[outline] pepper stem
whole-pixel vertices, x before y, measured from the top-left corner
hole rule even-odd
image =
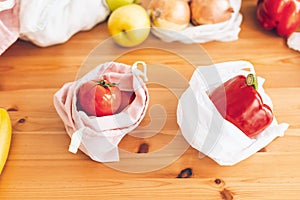
[[[256,91],[258,89],[258,85],[257,78],[254,74],[248,74],[246,78],[246,84],[249,86],[253,86],[253,87]]]

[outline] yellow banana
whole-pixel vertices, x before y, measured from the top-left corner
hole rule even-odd
[[[7,159],[10,147],[12,132],[12,128],[10,119],[8,114],[6,110],[2,108],[0,108],[0,175],[1,175],[3,168]]]

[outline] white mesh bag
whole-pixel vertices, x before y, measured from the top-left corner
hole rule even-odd
[[[131,66],[120,63],[112,62],[101,64],[78,80],[73,82],[67,83],[54,95],[54,105],[65,126],[67,132],[71,139],[71,143],[69,147],[69,152],[76,153],[78,148],[86,154],[92,159],[99,162],[108,162],[119,161],[119,157],[118,144],[125,135],[136,128],[142,120],[147,110],[149,100],[149,96],[147,88],[144,82],[147,80],[146,71],[146,64],[142,62],[138,62]],[[118,113],[113,115],[98,117],[88,115],[77,107],[77,94],[80,86],[89,81],[103,79],[113,82],[118,83],[118,86],[121,91],[131,91],[135,93],[135,97],[131,104]],[[142,64],[144,68],[144,72],[140,71],[136,66]]]

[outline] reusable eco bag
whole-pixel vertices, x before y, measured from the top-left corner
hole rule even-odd
[[[143,80],[147,81],[146,68],[146,64],[143,62],[137,62],[132,66],[127,65],[115,62],[106,62],[108,63],[101,64],[78,80],[73,82],[67,83],[54,95],[54,105],[65,126],[67,132],[71,139],[71,143],[69,147],[69,152],[76,153],[78,148],[86,154],[92,159],[99,162],[108,162],[119,161],[118,144],[125,135],[136,128],[144,117],[148,106],[149,96],[147,88]],[[120,113],[108,116],[99,117],[93,116],[88,116],[85,112],[78,109],[77,104],[77,94],[81,85],[92,80],[99,80],[104,79],[118,84],[118,86],[121,91],[132,91],[136,95],[132,103],[121,111]],[[142,65],[144,69],[143,72],[138,69],[138,65]]]
[[[106,4],[105,0],[90,0],[86,1],[82,0],[20,0],[20,38],[30,41],[39,46],[43,47],[66,42],[72,36],[79,31],[88,30],[106,19],[110,12]]]
[[[221,165],[233,165],[249,157],[267,145],[278,136],[283,136],[289,125],[285,123],[279,124],[274,116],[272,123],[263,131],[259,135],[252,139],[248,137],[236,126],[222,117],[210,99],[208,93],[226,81],[238,75],[245,75],[249,74],[249,68],[251,73],[255,73],[253,65],[246,61],[234,61],[221,63],[209,66],[201,66],[196,69],[189,83],[189,87],[182,95],[179,101],[177,112],[177,122],[185,138],[190,144],[193,147],[214,160]],[[271,99],[264,91],[263,87],[264,79],[258,76],[258,91],[264,101],[272,110],[273,106]]]
[[[287,40],[287,45],[290,46],[288,47],[292,49],[300,52],[300,32],[295,32],[293,33],[289,36]]]
[[[14,0],[7,0],[3,1],[0,1],[0,55],[18,39],[19,35],[19,25],[18,10],[18,6],[16,1]]]
[[[216,40],[216,41],[220,41],[224,42],[233,41],[238,39],[238,35],[240,31],[240,27],[242,20],[242,15],[240,14],[241,0],[229,0],[232,6],[234,11],[231,18],[224,22],[214,24],[210,24],[194,26],[191,24],[186,28],[178,32],[160,28],[153,26],[151,30],[153,34],[162,40],[166,42],[170,42],[177,41],[184,43],[203,43]]]

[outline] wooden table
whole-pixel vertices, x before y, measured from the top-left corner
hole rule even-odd
[[[150,99],[150,108],[158,103],[165,108],[165,119],[158,115],[146,116],[140,125],[145,127],[153,121],[165,120],[161,129],[152,137],[145,138],[126,135],[119,145],[120,149],[128,152],[129,156],[121,155],[121,159],[131,166],[117,170],[113,166],[93,161],[80,151],[75,155],[67,151],[70,140],[53,105],[53,95],[64,83],[76,80],[78,72],[82,70],[82,65],[93,49],[107,39],[109,35],[105,23],[100,24],[90,31],[78,33],[64,44],[45,48],[39,48],[27,42],[19,41],[0,57],[0,106],[8,109],[13,125],[13,137],[9,157],[0,179],[0,199],[101,199],[125,198],[130,199],[248,199],[299,199],[300,191],[300,83],[300,53],[287,48],[285,40],[271,32],[263,31],[258,25],[255,19],[255,0],[244,0],[241,11],[243,16],[242,30],[237,41],[225,43],[219,42],[208,42],[202,46],[214,63],[237,60],[248,60],[255,66],[257,74],[267,79],[264,88],[273,101],[275,114],[278,121],[291,124],[283,137],[276,139],[266,147],[249,158],[233,166],[220,166],[208,157],[200,158],[197,150],[190,147],[177,159],[171,163],[159,166],[171,155],[165,153],[157,154],[149,160],[147,156],[164,148],[174,137],[178,129],[176,122],[176,114],[177,98],[165,88],[158,84],[149,84]],[[114,60],[131,64],[136,60],[143,60],[149,63],[160,63],[177,71],[188,81],[194,69],[186,60],[162,49],[140,49],[126,52]],[[132,173],[125,170],[136,166],[137,170],[146,164],[153,170],[143,173]],[[193,173],[189,178],[176,178],[181,171],[189,167]],[[103,49],[102,59],[108,59],[110,55],[103,56],[108,49]],[[199,55],[191,51],[190,53],[196,61]],[[121,49],[112,44],[111,49]],[[149,153],[137,154],[138,150]],[[152,41],[160,41],[152,36]],[[92,59],[91,64],[99,61]]]

